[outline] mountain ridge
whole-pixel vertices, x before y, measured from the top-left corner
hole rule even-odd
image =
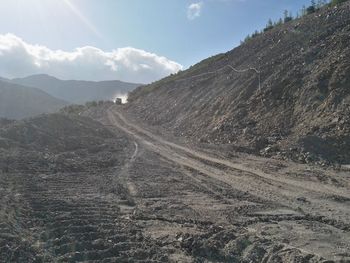
[[[91,101],[100,100],[111,100],[120,95],[124,95],[142,84],[129,83],[117,80],[97,81],[71,80],[62,80],[46,74],[36,74],[38,75],[33,75],[22,78],[17,78],[10,80],[13,83],[40,89],[55,97],[68,101],[72,103],[81,104]]]
[[[0,118],[16,119],[20,119],[30,117],[44,113],[52,113],[57,111],[61,108],[69,104],[68,102],[58,99],[41,90],[35,88],[29,87],[24,86],[5,81],[0,80]]]

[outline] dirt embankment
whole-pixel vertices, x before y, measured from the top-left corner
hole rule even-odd
[[[129,111],[134,113],[149,124],[162,127],[178,136],[186,137],[206,143],[215,144],[228,144],[246,151],[268,156],[276,156],[282,159],[291,159],[305,163],[318,162],[322,164],[333,162],[345,164],[350,163],[350,83],[350,1],[340,6],[323,9],[315,13],[277,27],[228,52],[205,60],[187,70],[131,92],[129,99]]]

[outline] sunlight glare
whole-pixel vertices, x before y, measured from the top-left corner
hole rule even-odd
[[[82,14],[76,6],[69,0],[63,0],[63,2],[81,21],[84,24],[97,36],[101,38],[102,36],[101,34],[94,25],[90,22],[88,18]]]

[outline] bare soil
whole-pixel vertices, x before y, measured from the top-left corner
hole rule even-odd
[[[124,111],[122,106],[107,106],[83,111],[82,115],[88,115],[101,123],[100,131],[103,136],[93,135],[100,140],[104,139],[110,146],[101,147],[93,153],[97,157],[94,166],[87,166],[91,159],[80,154],[79,163],[86,163],[87,168],[81,172],[70,170],[25,171],[11,166],[8,171],[0,173],[0,262],[350,262],[350,195],[349,186],[350,172],[327,169],[285,161],[263,158],[241,153],[226,152],[225,148],[206,147],[178,140],[154,127],[150,127],[135,119]],[[101,153],[113,153],[118,161],[107,165],[97,158]],[[91,125],[85,124],[89,134]],[[119,142],[112,148],[112,140]]]

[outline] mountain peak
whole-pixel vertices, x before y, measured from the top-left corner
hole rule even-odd
[[[50,75],[46,74],[33,74],[35,75],[31,75],[21,78],[16,78],[12,79],[12,81],[21,80],[59,80],[59,79]]]

